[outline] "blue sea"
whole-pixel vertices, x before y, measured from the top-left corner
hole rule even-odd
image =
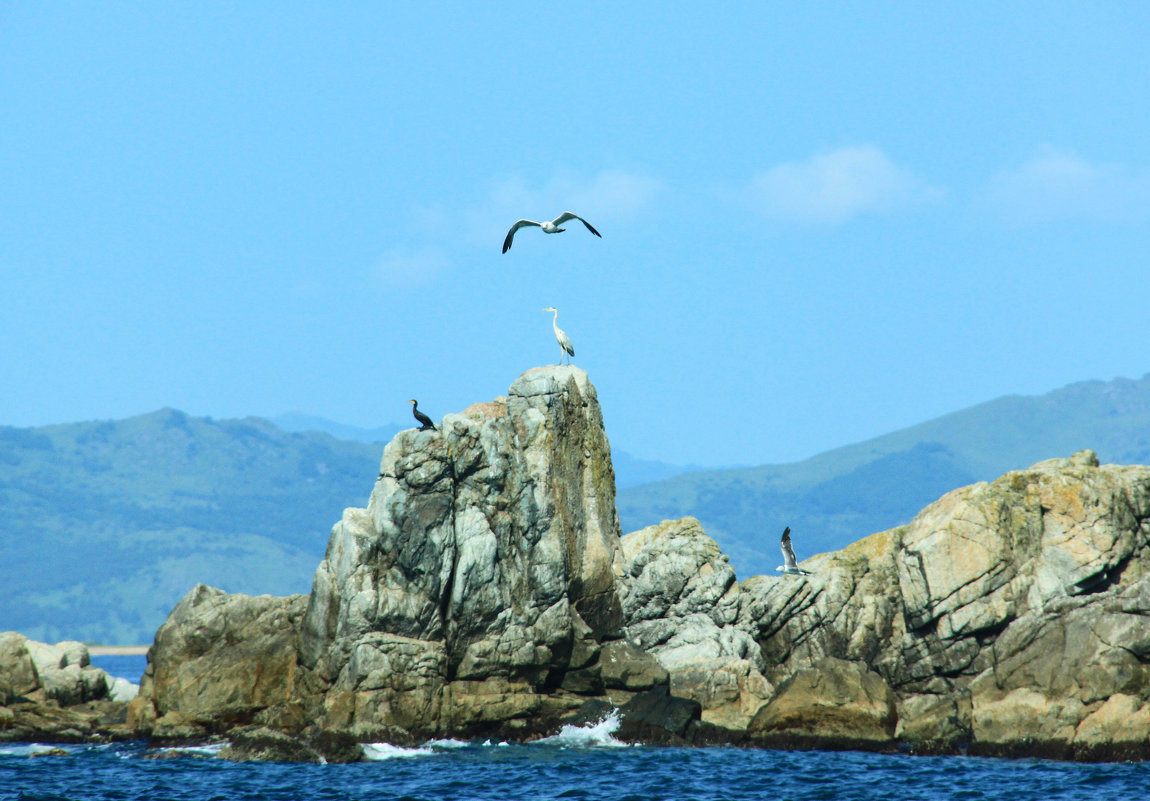
[[[366,747],[369,762],[347,765],[235,763],[209,758],[217,748],[209,747],[175,759],[146,759],[144,742],[97,745],[62,745],[68,756],[30,756],[50,747],[44,744],[0,744],[0,799],[164,800],[281,799],[423,799],[439,801],[492,799],[611,799],[615,801],[678,799],[835,799],[928,799],[1140,799],[1150,796],[1150,764],[1078,764],[1036,760],[1009,760],[963,757],[919,757],[848,752],[792,752],[730,748],[673,748],[624,745],[612,736],[618,721],[609,719],[591,727],[568,727],[548,740],[527,744],[438,740],[409,749],[380,744]],[[109,670],[104,657],[92,661]],[[128,673],[142,667],[126,663]]]

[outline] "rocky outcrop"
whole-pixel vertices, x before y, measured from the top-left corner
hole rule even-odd
[[[53,645],[30,640],[15,632],[0,633],[0,741],[21,741],[82,742],[90,740],[126,739],[134,734],[126,724],[127,700],[135,695],[135,686],[124,680],[111,677],[105,671],[91,666],[87,647],[80,642],[66,641]]]
[[[445,417],[438,430],[402,432],[387,446],[367,508],[346,510],[333,530],[310,596],[247,598],[197,586],[159,630],[131,723],[163,743],[227,733],[231,758],[354,760],[358,741],[416,742],[431,736],[497,736],[527,739],[619,708],[623,735],[646,742],[746,743],[777,747],[908,748],[923,753],[1031,754],[1084,759],[1150,757],[1150,468],[1101,466],[1089,451],[951,492],[907,524],[804,562],[811,575],[758,576],[739,584],[726,558],[694,518],[669,521],[620,538],[609,449],[594,388],[583,371],[569,366],[532,370],[517,379],[506,396]]]
[[[402,431],[384,450],[380,473],[366,509],[348,509],[334,529],[308,599],[250,599],[199,586],[179,604],[158,634],[140,700],[133,707],[133,722],[168,742],[256,725],[311,737],[322,730],[350,732],[359,741],[498,734],[521,737],[552,733],[590,698],[624,705],[642,692],[662,689],[665,703],[686,710],[667,692],[668,674],[655,658],[625,638],[617,581],[623,563],[610,454],[595,390],[582,370],[568,366],[529,370],[511,386],[508,396],[445,417],[437,430]]]
[[[903,527],[869,537],[843,550],[806,561],[812,577],[757,577],[746,582],[738,623],[755,635],[766,661],[768,682],[797,681],[803,670],[830,670],[834,682],[843,680],[843,662],[867,673],[867,699],[893,694],[896,718],[885,744],[906,743],[928,752],[962,749],[985,754],[1040,754],[1066,758],[1149,757],[1148,730],[1132,722],[1150,713],[1150,549],[1150,467],[1099,466],[1093,452],[1083,452],[949,493]],[[799,704],[791,719],[820,715],[818,692],[806,706]],[[772,732],[798,731],[772,719]]]

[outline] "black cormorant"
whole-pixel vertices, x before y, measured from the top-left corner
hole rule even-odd
[[[419,430],[423,431],[430,430],[438,430],[429,417],[418,410],[418,401],[413,399],[409,401],[413,406],[413,415],[415,418],[421,425]]]

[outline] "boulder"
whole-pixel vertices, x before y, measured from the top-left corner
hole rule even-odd
[[[133,721],[141,722],[154,717],[156,728],[154,735],[177,740],[193,739],[199,731],[216,731],[252,723],[258,713],[270,707],[287,704],[293,695],[300,625],[306,606],[307,596],[272,597],[231,594],[200,584],[195,587],[178,603],[157,633],[140,689],[141,702],[134,702]]]

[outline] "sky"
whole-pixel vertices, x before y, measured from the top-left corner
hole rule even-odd
[[[219,419],[300,411],[367,428],[410,421],[410,397],[434,418],[504,394],[523,370],[559,361],[547,306],[553,306],[596,387],[613,447],[643,458],[707,466],[790,462],[1008,394],[1040,394],[1076,381],[1150,373],[1150,5],[1121,2],[904,3],[882,2],[478,4],[450,3],[12,3],[0,8],[0,426],[125,418],[167,407]],[[547,220],[568,209],[588,219],[602,239],[575,224],[556,236],[525,228],[505,255],[501,241],[516,218]]]

